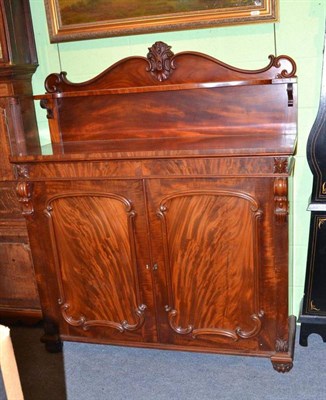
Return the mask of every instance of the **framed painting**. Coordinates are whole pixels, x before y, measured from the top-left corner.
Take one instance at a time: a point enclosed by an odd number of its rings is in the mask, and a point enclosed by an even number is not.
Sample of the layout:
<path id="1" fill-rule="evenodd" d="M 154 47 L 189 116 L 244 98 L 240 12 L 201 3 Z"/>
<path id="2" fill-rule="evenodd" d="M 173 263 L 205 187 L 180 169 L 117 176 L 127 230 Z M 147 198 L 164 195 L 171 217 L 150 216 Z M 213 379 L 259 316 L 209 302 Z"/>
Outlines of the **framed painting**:
<path id="1" fill-rule="evenodd" d="M 238 24 L 244 24 L 264 22 L 273 22 L 278 20 L 278 0 L 168 0 L 164 1 L 158 0 L 45 0 L 46 11 L 51 42 L 59 42 L 117 36 L 132 35 L 144 33 L 191 29 L 208 28 Z"/>

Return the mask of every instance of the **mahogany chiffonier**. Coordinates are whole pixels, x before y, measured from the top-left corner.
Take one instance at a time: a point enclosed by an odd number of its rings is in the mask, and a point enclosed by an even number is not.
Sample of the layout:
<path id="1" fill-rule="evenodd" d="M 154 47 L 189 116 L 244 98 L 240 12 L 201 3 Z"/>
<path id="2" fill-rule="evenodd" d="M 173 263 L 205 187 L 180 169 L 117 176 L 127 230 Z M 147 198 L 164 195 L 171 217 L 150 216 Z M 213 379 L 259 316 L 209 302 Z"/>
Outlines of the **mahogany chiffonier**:
<path id="1" fill-rule="evenodd" d="M 83 83 L 71 83 L 63 73 L 49 75 L 45 82 L 46 94 L 36 97 L 47 112 L 50 128 L 52 144 L 41 152 L 32 152 L 10 157 L 19 177 L 17 191 L 27 223 L 45 323 L 45 344 L 50 351 L 59 350 L 62 340 L 269 357 L 276 371 L 286 372 L 292 367 L 296 317 L 288 317 L 288 179 L 292 172 L 297 128 L 297 92 L 295 63 L 288 56 L 272 57 L 266 68 L 254 71 L 234 68 L 204 54 L 193 52 L 172 53 L 170 46 L 157 41 L 149 50 L 147 57 L 129 57 L 115 64 L 93 79 Z"/>
<path id="2" fill-rule="evenodd" d="M 40 304 L 35 279 L 25 220 L 22 215 L 15 191 L 17 180 L 16 172 L 9 161 L 9 154 L 24 152 L 40 148 L 34 107 L 34 103 L 31 82 L 32 76 L 37 67 L 37 60 L 29 4 L 27 0 L 4 1 L 0 0 L 0 321 L 14 320 L 35 321 L 41 319 Z"/>

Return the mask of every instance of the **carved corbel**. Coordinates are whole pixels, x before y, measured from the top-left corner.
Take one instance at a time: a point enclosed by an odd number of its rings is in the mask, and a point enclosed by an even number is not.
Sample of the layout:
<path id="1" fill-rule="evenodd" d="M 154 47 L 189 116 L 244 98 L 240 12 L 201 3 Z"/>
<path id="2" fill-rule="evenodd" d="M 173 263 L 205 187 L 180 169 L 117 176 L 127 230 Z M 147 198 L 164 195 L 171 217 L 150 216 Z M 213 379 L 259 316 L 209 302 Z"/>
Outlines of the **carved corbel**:
<path id="1" fill-rule="evenodd" d="M 168 79 L 172 72 L 175 68 L 173 57 L 174 57 L 174 53 L 170 50 L 172 46 L 169 46 L 163 42 L 156 42 L 149 50 L 147 56 L 150 66 L 146 69 L 160 82 Z"/>
<path id="2" fill-rule="evenodd" d="M 21 181 L 17 183 L 16 189 L 16 193 L 22 209 L 22 214 L 26 217 L 32 216 L 34 212 L 32 201 L 33 184 L 31 182 Z"/>
<path id="3" fill-rule="evenodd" d="M 46 110 L 47 112 L 47 119 L 53 119 L 54 117 L 52 105 L 52 101 L 51 103 L 48 99 L 42 99 L 40 102 L 40 104 L 41 108 Z"/>
<path id="4" fill-rule="evenodd" d="M 278 177 L 280 178 L 275 178 L 274 183 L 274 212 L 276 219 L 277 222 L 286 222 L 288 213 L 288 186 L 287 179 L 282 177 Z"/>

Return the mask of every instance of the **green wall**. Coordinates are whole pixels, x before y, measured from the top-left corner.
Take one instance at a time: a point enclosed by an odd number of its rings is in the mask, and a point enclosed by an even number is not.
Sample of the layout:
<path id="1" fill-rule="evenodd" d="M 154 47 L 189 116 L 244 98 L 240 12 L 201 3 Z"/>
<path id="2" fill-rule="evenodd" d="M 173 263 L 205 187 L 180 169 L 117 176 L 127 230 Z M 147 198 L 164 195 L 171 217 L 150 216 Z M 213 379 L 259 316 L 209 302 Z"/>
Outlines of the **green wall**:
<path id="1" fill-rule="evenodd" d="M 68 72 L 68 79 L 74 82 L 80 82 L 91 78 L 122 58 L 133 55 L 146 56 L 148 47 L 159 40 L 171 45 L 174 53 L 187 50 L 203 52 L 239 68 L 256 69 L 268 65 L 268 55 L 273 54 L 278 55 L 285 54 L 291 56 L 297 64 L 299 103 L 299 128 L 295 172 L 293 182 L 292 222 L 291 245 L 291 258 L 293 262 L 293 270 L 290 277 L 290 312 L 297 315 L 303 292 L 310 214 L 306 210 L 311 189 L 312 177 L 305 158 L 305 149 L 307 137 L 315 118 L 319 102 L 323 44 L 324 40 L 326 9 L 326 0 L 280 0 L 280 22 L 274 24 L 270 23 L 176 32 L 171 32 L 53 44 L 49 42 L 44 4 L 43 0 L 30 0 L 39 62 L 39 67 L 33 79 L 34 94 L 44 93 L 43 82 L 48 74 L 62 70 Z M 43 111 L 37 106 L 40 131 L 43 144 L 49 141 L 47 122 Z"/>

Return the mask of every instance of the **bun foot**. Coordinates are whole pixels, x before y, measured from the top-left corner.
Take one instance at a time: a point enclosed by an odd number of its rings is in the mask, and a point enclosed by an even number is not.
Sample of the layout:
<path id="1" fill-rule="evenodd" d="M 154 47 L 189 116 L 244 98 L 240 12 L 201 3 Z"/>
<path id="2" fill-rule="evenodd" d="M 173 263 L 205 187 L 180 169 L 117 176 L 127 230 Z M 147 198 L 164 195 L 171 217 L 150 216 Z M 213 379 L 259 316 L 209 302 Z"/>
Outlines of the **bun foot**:
<path id="1" fill-rule="evenodd" d="M 280 373 L 284 373 L 288 372 L 292 369 L 293 365 L 293 362 L 282 363 L 276 362 L 272 362 L 272 363 L 274 370 L 275 370 Z"/>

